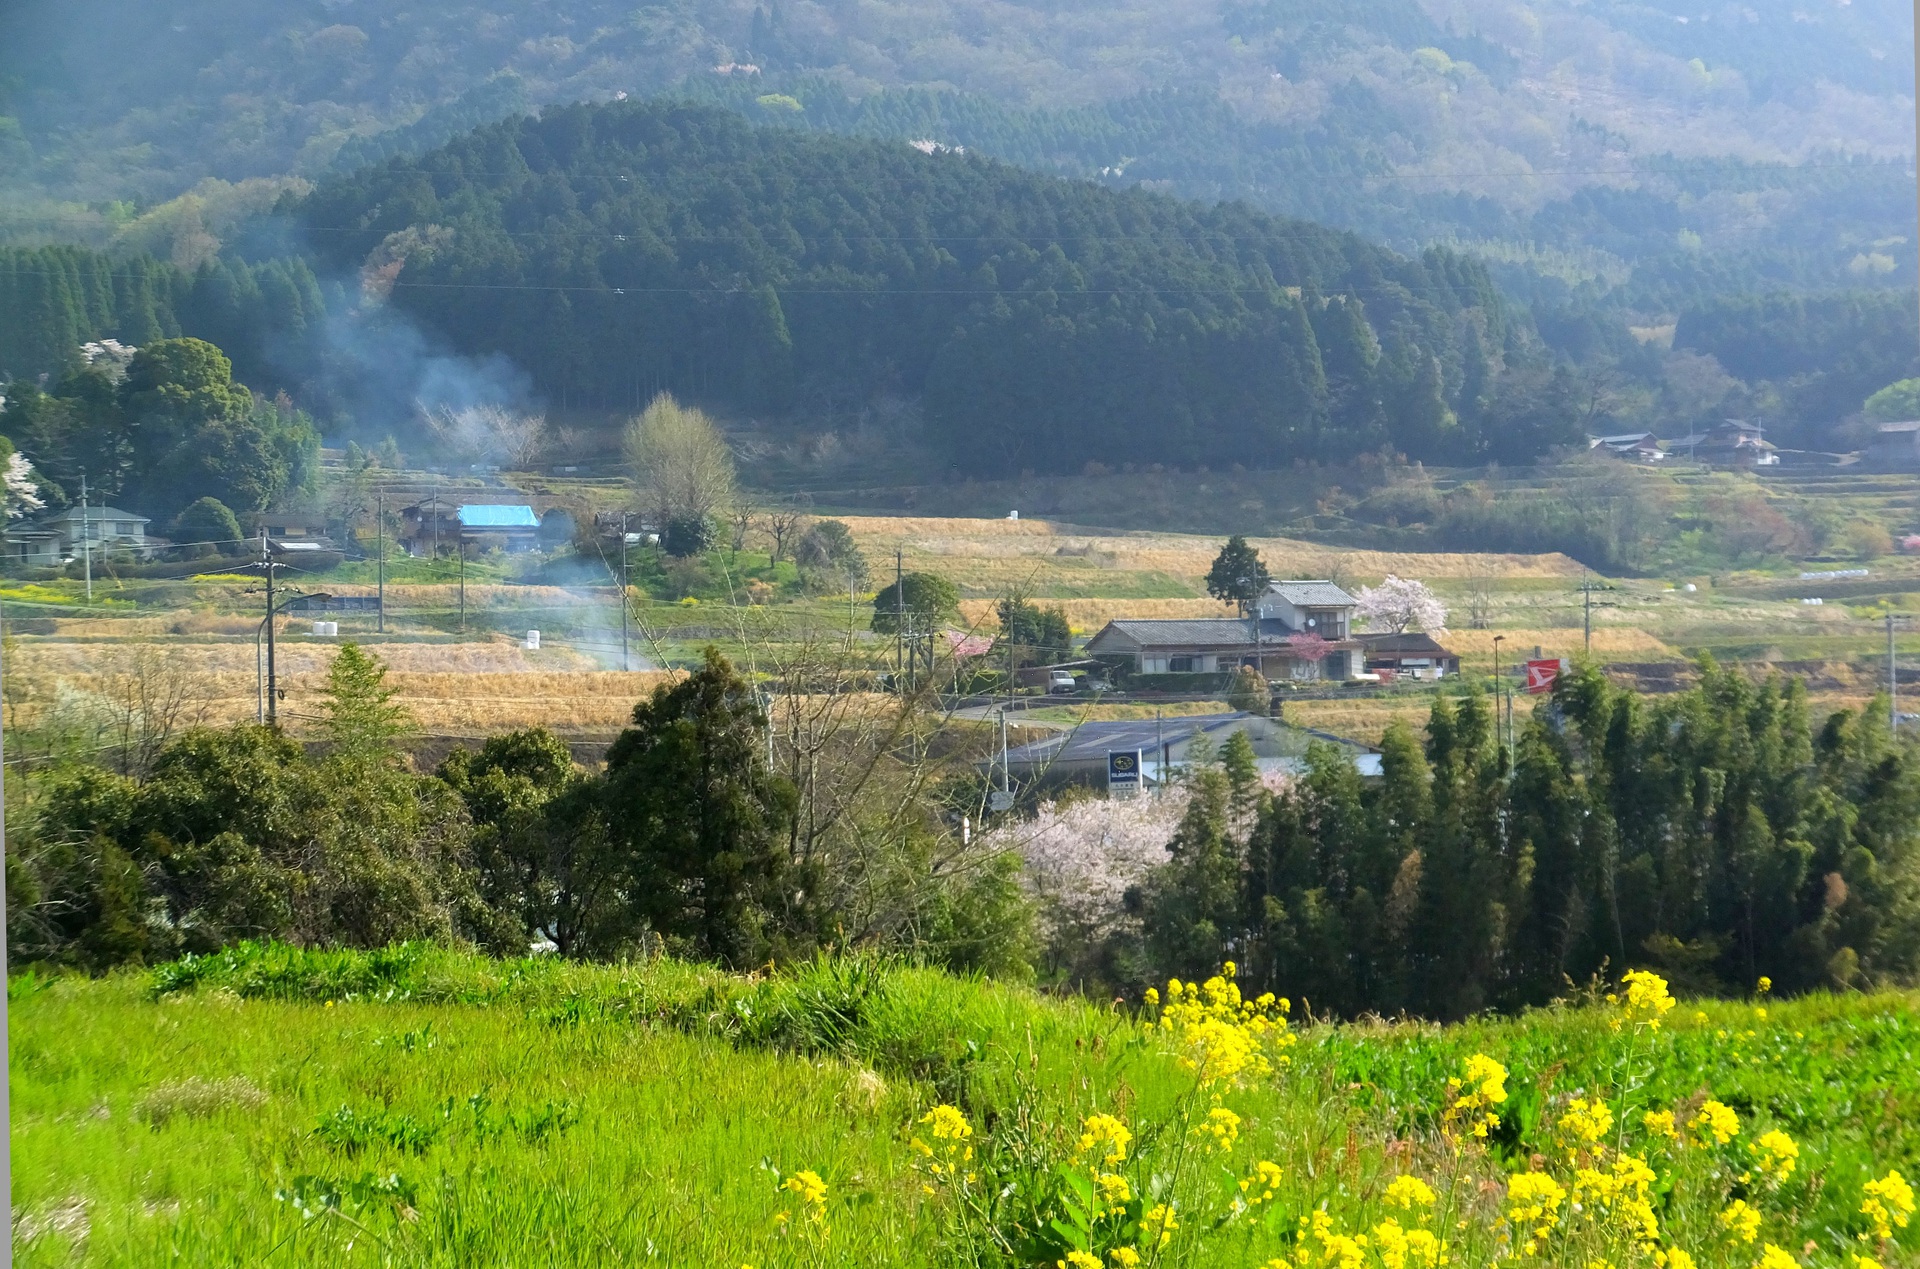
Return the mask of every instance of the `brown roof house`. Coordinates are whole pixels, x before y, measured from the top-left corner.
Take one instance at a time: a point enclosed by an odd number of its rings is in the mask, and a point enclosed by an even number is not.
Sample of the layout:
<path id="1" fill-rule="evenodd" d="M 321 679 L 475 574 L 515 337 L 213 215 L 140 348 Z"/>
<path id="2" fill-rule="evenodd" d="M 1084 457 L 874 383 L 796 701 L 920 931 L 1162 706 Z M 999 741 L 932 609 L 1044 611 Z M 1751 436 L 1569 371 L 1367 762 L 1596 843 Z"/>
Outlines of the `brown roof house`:
<path id="1" fill-rule="evenodd" d="M 1087 655 L 1105 660 L 1124 660 L 1136 675 L 1197 675 L 1226 673 L 1246 665 L 1257 669 L 1270 679 L 1300 681 L 1321 679 L 1346 680 L 1356 672 L 1361 644 L 1350 631 L 1356 599 L 1329 580 L 1287 580 L 1272 582 L 1251 617 L 1156 620 L 1117 619 L 1106 624 L 1084 647 Z"/>
<path id="2" fill-rule="evenodd" d="M 1777 447 L 1765 440 L 1763 426 L 1739 420 L 1726 420 L 1712 428 L 1667 442 L 1667 450 L 1674 455 L 1685 454 L 1689 459 L 1710 465 L 1736 467 L 1772 467 L 1781 463 Z"/>
<path id="3" fill-rule="evenodd" d="M 1459 656 L 1447 649 L 1426 632 L 1409 631 L 1401 633 L 1363 633 L 1359 637 L 1364 647 L 1365 668 L 1370 672 L 1389 671 L 1395 675 L 1421 679 L 1438 679 L 1459 674 Z"/>

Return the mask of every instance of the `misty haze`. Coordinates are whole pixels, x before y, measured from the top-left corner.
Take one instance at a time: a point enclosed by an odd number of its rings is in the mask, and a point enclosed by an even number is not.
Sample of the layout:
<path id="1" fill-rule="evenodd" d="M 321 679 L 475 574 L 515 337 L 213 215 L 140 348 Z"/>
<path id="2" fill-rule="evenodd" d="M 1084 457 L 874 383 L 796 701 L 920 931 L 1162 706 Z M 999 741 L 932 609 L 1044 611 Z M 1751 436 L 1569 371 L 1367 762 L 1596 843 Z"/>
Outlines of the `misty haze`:
<path id="1" fill-rule="evenodd" d="M 372 0 L 5 0 L 0 27 L 0 833 L 5 850 L 8 1264 L 1090 1269 L 1909 1269 L 1920 1264 L 1914 1020 L 1920 997 L 1920 231 L 1914 12 L 1889 0 L 1088 0 L 1084 3 Z"/>

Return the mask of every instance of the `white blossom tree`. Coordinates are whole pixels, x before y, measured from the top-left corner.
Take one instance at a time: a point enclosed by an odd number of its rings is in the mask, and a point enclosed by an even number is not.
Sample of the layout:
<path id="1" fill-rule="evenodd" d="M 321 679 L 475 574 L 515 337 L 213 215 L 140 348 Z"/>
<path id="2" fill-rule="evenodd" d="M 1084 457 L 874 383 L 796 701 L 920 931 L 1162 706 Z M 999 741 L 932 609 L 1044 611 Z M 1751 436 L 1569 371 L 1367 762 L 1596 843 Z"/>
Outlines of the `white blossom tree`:
<path id="1" fill-rule="evenodd" d="M 44 508 L 45 504 L 33 479 L 32 468 L 24 455 L 16 451 L 7 456 L 4 473 L 0 473 L 0 481 L 4 481 L 4 510 L 6 519 L 11 520 Z"/>
<path id="2" fill-rule="evenodd" d="M 1366 628 L 1399 634 L 1416 627 L 1435 637 L 1445 634 L 1448 612 L 1446 606 L 1425 583 L 1412 579 L 1402 579 L 1389 573 L 1379 587 L 1362 587 L 1357 597 L 1356 618 Z"/>
<path id="3" fill-rule="evenodd" d="M 1050 955 L 1070 959 L 1121 931 L 1133 920 L 1126 911 L 1125 894 L 1168 859 L 1167 847 L 1184 815 L 1188 798 L 1184 789 L 1176 785 L 1158 796 L 1127 799 L 1088 798 L 1042 804 L 1033 818 L 999 826 L 986 835 L 987 842 L 1024 858 L 1026 883 L 1039 908 L 1040 923 Z"/>

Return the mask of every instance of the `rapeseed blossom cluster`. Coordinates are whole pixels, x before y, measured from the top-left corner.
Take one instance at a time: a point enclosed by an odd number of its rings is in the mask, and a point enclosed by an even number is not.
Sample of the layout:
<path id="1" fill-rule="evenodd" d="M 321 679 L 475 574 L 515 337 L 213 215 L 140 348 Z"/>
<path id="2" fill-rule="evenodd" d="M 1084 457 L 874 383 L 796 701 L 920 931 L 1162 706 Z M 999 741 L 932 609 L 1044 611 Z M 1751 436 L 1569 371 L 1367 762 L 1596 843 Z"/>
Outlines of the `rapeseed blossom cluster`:
<path id="1" fill-rule="evenodd" d="M 1182 1066 L 1193 1073 L 1202 1088 L 1214 1093 L 1272 1073 L 1275 1064 L 1287 1061 L 1283 1051 L 1298 1041 L 1288 1028 L 1289 1002 L 1266 993 L 1251 1001 L 1244 999 L 1234 979 L 1238 968 L 1229 960 L 1219 974 L 1200 984 L 1169 980 L 1165 1006 L 1159 1017 L 1159 1029 L 1179 1039 Z M 1157 996 L 1149 995 L 1149 1005 L 1157 1002 Z"/>
<path id="2" fill-rule="evenodd" d="M 933 1139 L 930 1143 L 916 1136 L 909 1143 L 911 1149 L 921 1157 L 932 1179 L 938 1184 L 972 1183 L 975 1178 L 970 1168 L 974 1152 L 970 1140 L 974 1131 L 963 1113 L 951 1105 L 941 1104 L 921 1117 L 919 1122 L 928 1128 Z M 934 1193 L 933 1185 L 923 1185 L 923 1192 Z"/>
<path id="3" fill-rule="evenodd" d="M 1725 1145 L 1740 1133 L 1740 1124 L 1736 1112 L 1717 1100 L 1707 1099 L 1689 1123 L 1689 1127 L 1697 1131 L 1704 1129 L 1718 1144 Z"/>
<path id="4" fill-rule="evenodd" d="M 1133 1135 L 1124 1122 L 1109 1114 L 1097 1113 L 1086 1118 L 1072 1161 L 1076 1165 L 1087 1159 L 1093 1159 L 1108 1166 L 1119 1164 L 1126 1159 Z"/>
<path id="5" fill-rule="evenodd" d="M 1223 1154 L 1231 1151 L 1238 1137 L 1241 1119 L 1234 1111 L 1216 1105 L 1208 1113 L 1207 1119 L 1195 1128 L 1193 1132 L 1208 1134 L 1212 1139 L 1211 1144 L 1213 1149 Z"/>
<path id="6" fill-rule="evenodd" d="M 803 1206 L 806 1225 L 815 1238 L 823 1240 L 831 1233 L 826 1212 L 828 1185 L 818 1173 L 812 1170 L 801 1170 L 786 1178 L 780 1187 L 796 1195 Z M 785 1212 L 777 1218 L 784 1227 Z"/>
<path id="7" fill-rule="evenodd" d="M 1775 1129 L 1764 1133 L 1753 1142 L 1752 1149 L 1757 1171 L 1764 1177 L 1777 1184 L 1787 1181 L 1796 1169 L 1799 1152 L 1799 1146 L 1782 1131 Z"/>
<path id="8" fill-rule="evenodd" d="M 1240 1180 L 1238 1187 L 1248 1203 L 1253 1206 L 1272 1201 L 1283 1176 L 1283 1168 L 1269 1160 L 1261 1160 L 1256 1163 L 1253 1176 Z"/>
<path id="9" fill-rule="evenodd" d="M 1450 1136 L 1459 1134 L 1482 1139 L 1501 1122 L 1499 1116 L 1492 1108 L 1507 1101 L 1505 1082 L 1508 1073 L 1505 1067 L 1487 1055 L 1476 1053 L 1467 1059 L 1464 1077 L 1450 1077 L 1447 1083 L 1447 1103 L 1442 1120 Z"/>
<path id="10" fill-rule="evenodd" d="M 1386 1204 L 1408 1211 L 1418 1208 L 1430 1208 L 1434 1206 L 1437 1196 L 1433 1190 L 1426 1182 L 1415 1176 L 1403 1174 L 1395 1178 L 1387 1187 L 1383 1197 Z"/>
<path id="11" fill-rule="evenodd" d="M 1508 1183 L 1505 1215 L 1520 1254 L 1530 1256 L 1537 1254 L 1540 1240 L 1548 1237 L 1557 1223 L 1559 1210 L 1568 1193 L 1552 1176 L 1538 1172 L 1523 1172 L 1512 1176 Z"/>
<path id="12" fill-rule="evenodd" d="M 1742 1199 L 1736 1199 L 1718 1214 L 1717 1219 L 1728 1237 L 1750 1245 L 1756 1240 L 1761 1222 L 1761 1213 Z"/>
<path id="13" fill-rule="evenodd" d="M 1915 1209 L 1915 1199 L 1912 1187 L 1897 1169 L 1891 1171 L 1884 1177 L 1867 1182 L 1864 1188 L 1866 1196 L 1859 1210 L 1872 1221 L 1874 1237 L 1883 1242 L 1892 1238 L 1895 1228 L 1906 1228 Z"/>
<path id="14" fill-rule="evenodd" d="M 1606 1102 L 1596 1099 L 1577 1098 L 1571 1101 L 1559 1121 L 1559 1132 L 1571 1142 L 1576 1154 L 1601 1142 L 1613 1125 L 1613 1115 Z"/>
<path id="15" fill-rule="evenodd" d="M 1636 970 L 1623 975 L 1624 999 L 1622 1003 L 1621 1018 L 1627 1025 L 1657 1030 L 1664 1016 L 1675 1007 L 1676 1002 L 1670 994 L 1667 982 L 1657 974 Z"/>
<path id="16" fill-rule="evenodd" d="M 1606 1169 L 1590 1167 L 1577 1169 L 1571 1198 L 1572 1206 L 1582 1222 L 1605 1234 L 1619 1234 L 1649 1249 L 1656 1244 L 1661 1232 L 1653 1209 L 1651 1187 L 1658 1178 L 1643 1159 L 1631 1154 L 1619 1154 Z"/>

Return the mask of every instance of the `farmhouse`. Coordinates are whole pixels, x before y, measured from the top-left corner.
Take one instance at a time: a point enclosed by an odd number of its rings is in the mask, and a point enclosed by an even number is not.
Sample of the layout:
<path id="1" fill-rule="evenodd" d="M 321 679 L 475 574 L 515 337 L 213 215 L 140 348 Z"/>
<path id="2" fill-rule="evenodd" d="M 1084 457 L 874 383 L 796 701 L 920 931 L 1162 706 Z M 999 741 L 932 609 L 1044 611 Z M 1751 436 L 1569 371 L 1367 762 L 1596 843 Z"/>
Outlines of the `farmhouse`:
<path id="1" fill-rule="evenodd" d="M 1675 454 L 1685 453 L 1692 460 L 1717 466 L 1746 467 L 1777 466 L 1780 461 L 1777 447 L 1764 439 L 1764 430 L 1760 425 L 1738 420 L 1726 420 L 1712 428 L 1667 442 L 1668 451 Z"/>
<path id="2" fill-rule="evenodd" d="M 1902 421 L 1881 424 L 1876 434 L 1861 454 L 1861 466 L 1880 471 L 1909 471 L 1920 469 L 1920 421 Z"/>
<path id="3" fill-rule="evenodd" d="M 1438 679 L 1459 674 L 1459 657 L 1424 632 L 1383 633 L 1362 633 L 1359 637 L 1364 649 L 1366 671 L 1423 679 Z"/>
<path id="4" fill-rule="evenodd" d="M 8 557 L 33 563 L 52 565 L 63 559 L 76 557 L 81 553 L 83 540 L 90 542 L 94 555 L 116 549 L 139 549 L 150 545 L 145 531 L 150 518 L 109 506 L 72 507 L 42 516 L 25 525 L 7 527 Z"/>
<path id="5" fill-rule="evenodd" d="M 1235 733 L 1246 733 L 1262 770 L 1294 773 L 1303 769 L 1307 745 L 1317 739 L 1348 750 L 1362 776 L 1380 775 L 1379 752 L 1345 739 L 1244 712 L 1220 714 L 1137 720 L 1103 720 L 1083 723 L 1078 727 L 1008 751 L 1004 762 L 1011 780 L 1021 784 L 1088 784 L 1105 788 L 1110 754 L 1139 754 L 1142 779 L 1148 787 L 1158 785 L 1201 756 L 1202 751 L 1216 753 Z M 999 770 L 999 757 L 978 764 L 988 776 Z"/>
<path id="6" fill-rule="evenodd" d="M 1616 457 L 1628 461 L 1652 463 L 1664 461 L 1668 455 L 1656 437 L 1649 432 L 1604 436 L 1588 436 L 1589 452 Z"/>
<path id="7" fill-rule="evenodd" d="M 514 552 L 534 550 L 539 546 L 541 520 L 530 505 L 494 503 L 455 504 L 435 497 L 402 509 L 398 541 L 413 555 L 430 555 L 458 544 L 463 552 L 470 555 L 492 549 Z"/>
<path id="8" fill-rule="evenodd" d="M 1160 620 L 1113 619 L 1086 644 L 1087 656 L 1122 661 L 1137 675 L 1220 674 L 1248 665 L 1269 677 L 1289 680 L 1346 679 L 1354 674 L 1361 645 L 1350 637 L 1355 598 L 1328 580 L 1289 580 L 1272 582 L 1251 617 Z"/>

